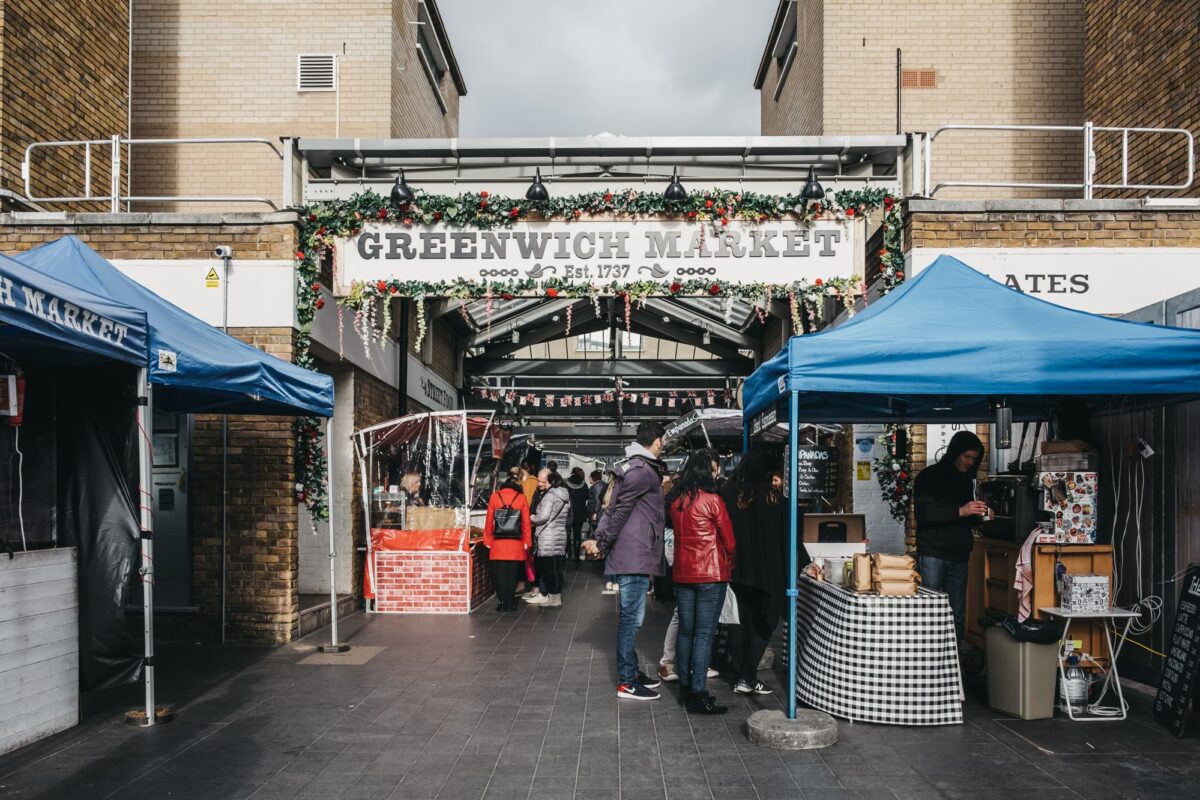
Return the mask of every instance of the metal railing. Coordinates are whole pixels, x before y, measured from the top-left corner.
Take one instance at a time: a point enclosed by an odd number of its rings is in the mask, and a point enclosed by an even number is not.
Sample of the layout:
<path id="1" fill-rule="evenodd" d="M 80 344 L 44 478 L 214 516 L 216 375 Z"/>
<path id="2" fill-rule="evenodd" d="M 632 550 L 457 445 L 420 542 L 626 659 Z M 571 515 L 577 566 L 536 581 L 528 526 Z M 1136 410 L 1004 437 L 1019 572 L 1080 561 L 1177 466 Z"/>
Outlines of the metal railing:
<path id="1" fill-rule="evenodd" d="M 120 212 L 122 203 L 143 202 L 205 202 L 266 204 L 276 211 L 280 207 L 270 198 L 250 196 L 180 195 L 135 195 L 122 193 L 122 150 L 136 146 L 218 145 L 261 145 L 270 149 L 283 163 L 283 196 L 285 204 L 292 195 L 294 140 L 285 139 L 283 148 L 267 138 L 239 137 L 192 138 L 129 138 L 115 135 L 106 139 L 36 142 L 26 146 L 21 168 L 26 200 L 37 203 L 61 203 L 95 201 L 107 201 L 113 213 Z M 63 148 L 83 148 L 83 193 L 75 196 L 42 197 L 33 195 L 33 154 L 37 151 Z M 107 194 L 98 194 L 93 191 L 92 178 L 94 156 L 93 150 L 109 147 L 109 185 Z"/>
<path id="2" fill-rule="evenodd" d="M 1154 128 L 1098 126 L 1090 121 L 1080 125 L 987 125 L 955 124 L 942 126 L 922 136 L 924 167 L 922 194 L 931 197 L 945 187 L 1043 189 L 1082 189 L 1083 199 L 1091 200 L 1095 189 L 1166 191 L 1186 189 L 1192 185 L 1195 175 L 1194 137 L 1190 131 L 1180 128 Z M 1083 156 L 1080 182 L 1033 182 L 960 180 L 942 181 L 934 185 L 932 180 L 933 160 L 933 145 L 938 136 L 949 131 L 998 131 L 1083 134 Z M 1143 184 L 1129 183 L 1129 140 L 1131 134 L 1154 134 L 1184 137 L 1186 145 L 1186 180 L 1177 184 Z M 1121 183 L 1095 183 L 1096 159 L 1094 139 L 1097 132 L 1121 133 Z"/>

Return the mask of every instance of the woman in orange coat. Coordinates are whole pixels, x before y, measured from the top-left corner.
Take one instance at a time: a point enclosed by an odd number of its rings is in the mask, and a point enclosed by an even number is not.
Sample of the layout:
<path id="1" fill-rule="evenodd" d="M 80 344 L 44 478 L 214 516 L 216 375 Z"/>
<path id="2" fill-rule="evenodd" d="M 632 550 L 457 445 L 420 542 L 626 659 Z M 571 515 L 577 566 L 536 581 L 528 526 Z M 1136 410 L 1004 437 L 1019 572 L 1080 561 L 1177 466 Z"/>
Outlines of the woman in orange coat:
<path id="1" fill-rule="evenodd" d="M 507 480 L 494 492 L 489 500 L 484 531 L 484 545 L 488 547 L 493 573 L 493 579 L 498 601 L 497 611 L 516 611 L 516 586 L 520 575 L 523 571 L 527 555 L 532 545 L 532 531 L 529 505 L 522 490 L 519 471 L 514 469 L 509 471 Z"/>

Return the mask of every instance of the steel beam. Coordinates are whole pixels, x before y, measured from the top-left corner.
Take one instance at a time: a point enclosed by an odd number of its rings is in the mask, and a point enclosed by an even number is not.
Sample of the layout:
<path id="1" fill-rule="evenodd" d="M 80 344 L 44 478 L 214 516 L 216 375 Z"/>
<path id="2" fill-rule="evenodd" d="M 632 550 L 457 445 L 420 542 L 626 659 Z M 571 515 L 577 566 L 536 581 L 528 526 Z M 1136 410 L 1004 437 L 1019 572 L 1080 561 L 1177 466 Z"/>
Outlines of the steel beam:
<path id="1" fill-rule="evenodd" d="M 756 338 L 744 333 L 725 322 L 697 309 L 667 300 L 659 300 L 650 297 L 646 302 L 646 310 L 658 313 L 660 317 L 665 316 L 671 319 L 671 323 L 663 323 L 669 325 L 677 321 L 684 322 L 697 329 L 709 330 L 714 337 L 736 344 L 741 348 L 756 350 L 759 344 Z"/>
<path id="2" fill-rule="evenodd" d="M 519 341 L 515 343 L 504 339 L 487 347 L 479 357 L 488 358 L 501 358 L 516 352 L 526 347 L 563 337 L 565 329 L 565 322 L 548 320 L 545 324 L 533 329 L 521 331 Z M 572 335 L 583 334 L 603 330 L 607 325 L 606 321 L 597 320 L 590 304 L 575 315 L 572 326 Z"/>
<path id="3" fill-rule="evenodd" d="M 704 344 L 702 334 L 693 332 L 676 324 L 662 322 L 662 314 L 636 308 L 631 311 L 632 326 L 636 329 L 645 329 L 653 335 L 701 348 L 713 353 L 722 358 L 733 359 L 743 358 L 736 348 L 720 342 L 721 337 L 715 331 L 711 332 L 713 341 L 709 344 Z"/>
<path id="4" fill-rule="evenodd" d="M 600 378 L 617 376 L 633 378 L 707 377 L 746 376 L 753 372 L 753 361 L 745 358 L 726 359 L 691 360 L 625 359 L 614 361 L 606 359 L 511 359 L 477 357 L 464 359 L 464 371 L 470 376 L 515 377 L 530 376 L 591 377 Z"/>
<path id="5" fill-rule="evenodd" d="M 567 307 L 586 301 L 575 298 L 548 301 L 518 314 L 493 321 L 492 325 L 471 335 L 467 340 L 467 347 L 471 348 L 486 344 L 493 340 L 511 335 L 513 329 L 520 329 L 524 326 L 538 322 L 557 313 L 564 313 Z M 522 339 L 525 334 L 522 330 Z"/>

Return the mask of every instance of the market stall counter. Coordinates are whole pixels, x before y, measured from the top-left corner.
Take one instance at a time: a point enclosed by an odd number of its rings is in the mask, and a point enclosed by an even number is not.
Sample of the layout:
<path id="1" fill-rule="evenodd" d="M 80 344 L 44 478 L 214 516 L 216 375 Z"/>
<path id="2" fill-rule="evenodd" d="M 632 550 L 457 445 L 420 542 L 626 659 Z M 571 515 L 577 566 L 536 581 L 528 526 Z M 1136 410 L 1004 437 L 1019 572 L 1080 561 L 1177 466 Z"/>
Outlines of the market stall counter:
<path id="1" fill-rule="evenodd" d="M 471 458 L 471 439 L 482 439 L 491 418 L 468 417 L 464 412 L 438 412 L 404 417 L 361 431 L 356 435 L 364 494 L 367 542 L 364 594 L 369 612 L 384 613 L 467 614 L 480 606 L 494 593 L 487 550 L 482 543 L 482 531 L 469 523 L 470 490 L 475 484 L 473 475 L 478 456 Z"/>
<path id="2" fill-rule="evenodd" d="M 884 596 L 856 592 L 833 582 L 816 580 L 806 575 L 799 579 L 796 642 L 796 688 L 798 701 L 835 716 L 854 721 L 917 726 L 962 724 L 963 691 L 951 610 L 945 594 L 920 588 L 910 596 Z"/>

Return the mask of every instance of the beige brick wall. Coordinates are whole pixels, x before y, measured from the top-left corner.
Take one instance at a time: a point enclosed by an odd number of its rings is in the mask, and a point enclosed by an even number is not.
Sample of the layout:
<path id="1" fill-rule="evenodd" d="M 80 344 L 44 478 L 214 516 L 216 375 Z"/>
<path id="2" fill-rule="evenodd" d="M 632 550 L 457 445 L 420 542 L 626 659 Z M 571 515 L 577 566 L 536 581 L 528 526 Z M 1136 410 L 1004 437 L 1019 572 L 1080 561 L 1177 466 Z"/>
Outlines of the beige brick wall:
<path id="1" fill-rule="evenodd" d="M 777 112 L 769 110 L 775 85 L 769 78 L 761 94 L 764 134 L 876 135 L 896 132 L 896 48 L 902 48 L 904 68 L 937 70 L 937 88 L 904 90 L 902 131 L 930 131 L 943 124 L 1080 124 L 1083 120 L 1083 0 L 991 0 L 987 2 L 950 3 L 937 0 L 824 0 L 821 21 L 823 28 L 821 61 L 809 68 L 794 67 L 788 81 L 807 85 L 794 90 L 786 86 Z M 1082 140 L 1081 136 L 1001 133 L 978 134 L 947 133 L 936 142 L 933 180 L 955 179 L 1060 182 L 1082 179 Z M 1004 190 L 946 190 L 938 198 L 973 196 L 1059 196 L 1063 192 Z M 809 107 L 820 103 L 821 123 L 814 125 Z"/>
<path id="2" fill-rule="evenodd" d="M 912 213 L 905 221 L 905 251 L 916 248 L 985 247 L 1200 247 L 1200 211 L 1105 211 L 1101 212 L 1036 212 Z"/>
<path id="3" fill-rule="evenodd" d="M 27 145 L 37 142 L 102 138 L 127 133 L 128 7 L 125 0 L 77 0 L 71 4 L 49 0 L 3 0 L 0 9 L 0 187 L 25 195 L 20 166 Z M 83 147 L 42 152 L 36 156 L 32 194 L 42 197 L 82 195 L 84 186 Z M 110 148 L 105 147 L 94 152 L 93 180 L 97 191 L 108 192 Z"/>
<path id="4" fill-rule="evenodd" d="M 1200 28 L 1200 0 L 1144 0 L 1138 4 L 1120 0 L 1085 0 L 1086 30 L 1084 104 L 1087 118 L 1102 126 L 1185 128 L 1200 136 L 1200 50 L 1197 46 L 1197 32 Z M 1187 159 L 1183 137 L 1133 136 L 1130 141 L 1129 178 L 1133 184 L 1179 184 L 1185 182 Z M 1120 183 L 1120 133 L 1096 134 L 1097 183 Z M 1096 196 L 1143 196 L 1147 190 L 1099 191 Z M 1178 196 L 1200 197 L 1200 181 L 1188 189 L 1172 192 Z M 1156 191 L 1160 196 L 1173 193 Z"/>
<path id="5" fill-rule="evenodd" d="M 442 94 L 452 101 L 449 114 L 442 115 L 414 51 L 417 27 L 408 23 L 417 19 L 416 0 L 345 0 L 336 4 L 309 0 L 281 0 L 247 3 L 237 0 L 134 0 L 134 135 L 141 137 L 259 137 L 277 141 L 280 136 L 334 137 L 340 126 L 341 137 L 445 137 L 457 135 L 457 95 L 448 77 Z M 133 182 L 137 195 L 263 196 L 281 202 L 282 169 L 280 160 L 263 145 L 196 145 L 138 149 L 133 162 Z M 296 57 L 301 54 L 338 54 L 340 92 L 297 92 Z M 143 205 L 134 208 L 196 209 L 199 204 Z M 266 206 L 219 204 L 218 209 L 264 210 Z"/>

